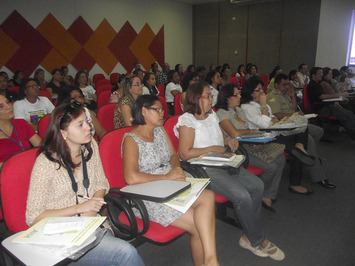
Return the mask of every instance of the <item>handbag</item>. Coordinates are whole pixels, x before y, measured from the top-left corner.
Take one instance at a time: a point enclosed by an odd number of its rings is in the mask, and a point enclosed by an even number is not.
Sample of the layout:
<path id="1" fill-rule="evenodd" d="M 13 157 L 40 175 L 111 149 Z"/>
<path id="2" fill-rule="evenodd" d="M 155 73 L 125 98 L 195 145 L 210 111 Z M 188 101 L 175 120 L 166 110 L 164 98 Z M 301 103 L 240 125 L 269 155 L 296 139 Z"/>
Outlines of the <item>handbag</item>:
<path id="1" fill-rule="evenodd" d="M 253 144 L 243 144 L 243 146 L 249 155 L 252 155 L 263 161 L 267 163 L 270 163 L 276 159 L 279 155 L 284 153 L 285 148 L 285 144 L 273 143 L 269 143 L 267 144 L 263 144 L 261 148 L 255 149 L 253 148 Z"/>

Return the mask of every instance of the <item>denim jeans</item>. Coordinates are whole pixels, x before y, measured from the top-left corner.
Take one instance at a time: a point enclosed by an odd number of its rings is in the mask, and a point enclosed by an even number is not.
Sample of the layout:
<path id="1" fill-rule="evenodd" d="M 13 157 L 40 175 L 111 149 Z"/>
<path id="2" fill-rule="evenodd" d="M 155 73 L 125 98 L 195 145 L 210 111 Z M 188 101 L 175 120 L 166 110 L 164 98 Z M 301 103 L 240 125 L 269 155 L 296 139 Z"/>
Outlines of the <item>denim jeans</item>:
<path id="1" fill-rule="evenodd" d="M 127 242 L 121 239 L 114 237 L 111 231 L 108 229 L 106 233 L 99 244 L 95 247 L 89 251 L 76 261 L 75 261 L 68 265 L 98 266 L 96 265 L 105 266 L 145 266 L 142 260 L 133 246 Z"/>
<path id="2" fill-rule="evenodd" d="M 251 173 L 244 168 L 240 168 L 240 174 L 231 175 L 225 170 L 214 167 L 206 167 L 205 169 L 208 175 L 211 179 L 211 190 L 223 196 L 232 202 L 234 207 L 234 211 L 246 235 L 254 247 L 261 245 L 264 242 L 265 238 L 260 222 L 260 216 L 262 196 L 264 187 L 261 179 Z"/>
<path id="3" fill-rule="evenodd" d="M 286 161 L 284 154 L 280 154 L 273 162 L 267 163 L 256 157 L 249 154 L 249 164 L 257 167 L 265 171 L 260 177 L 264 184 L 264 189 L 263 196 L 272 199 L 276 199 L 277 194 L 282 174 Z"/>

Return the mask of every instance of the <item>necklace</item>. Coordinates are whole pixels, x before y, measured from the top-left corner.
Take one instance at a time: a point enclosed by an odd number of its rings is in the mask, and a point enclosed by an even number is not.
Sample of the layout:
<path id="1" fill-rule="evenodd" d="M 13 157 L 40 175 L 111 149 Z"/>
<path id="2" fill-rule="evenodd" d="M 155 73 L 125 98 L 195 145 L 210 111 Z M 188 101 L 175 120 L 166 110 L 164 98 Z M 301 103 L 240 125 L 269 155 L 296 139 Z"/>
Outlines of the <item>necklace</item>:
<path id="1" fill-rule="evenodd" d="M 7 135 L 4 131 L 0 129 L 1 132 L 13 142 L 19 146 L 20 146 L 21 149 L 24 150 L 24 148 L 20 139 L 17 132 L 15 126 L 14 128 L 13 124 L 11 120 L 11 124 L 16 136 L 18 141 L 17 141 L 10 136 Z"/>

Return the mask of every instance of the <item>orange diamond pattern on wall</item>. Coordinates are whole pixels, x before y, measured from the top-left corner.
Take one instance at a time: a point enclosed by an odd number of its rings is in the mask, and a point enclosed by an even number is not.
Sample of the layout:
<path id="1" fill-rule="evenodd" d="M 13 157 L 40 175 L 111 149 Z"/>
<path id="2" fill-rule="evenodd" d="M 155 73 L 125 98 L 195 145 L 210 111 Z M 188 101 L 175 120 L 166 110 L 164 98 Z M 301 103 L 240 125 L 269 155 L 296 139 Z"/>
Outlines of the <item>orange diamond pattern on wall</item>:
<path id="1" fill-rule="evenodd" d="M 0 58 L 0 67 L 5 66 L 14 72 L 19 69 L 24 70 L 26 77 L 35 70 L 40 63 L 46 70 L 50 72 L 54 69 L 71 63 L 75 68 L 86 67 L 91 70 L 95 63 L 99 65 L 108 76 L 119 62 L 129 73 L 133 67 L 133 63 L 138 60 L 141 62 L 145 69 L 150 69 L 150 63 L 157 62 L 161 65 L 164 61 L 164 25 L 156 35 L 147 22 L 138 34 L 133 28 L 128 21 L 122 27 L 117 33 L 105 18 L 94 31 L 80 15 L 67 30 L 50 12 L 35 30 L 28 22 L 15 10 L 9 16 L 0 26 L 0 37 L 1 41 Z M 29 39 L 34 39 L 40 40 L 40 47 L 33 44 L 29 43 Z"/>

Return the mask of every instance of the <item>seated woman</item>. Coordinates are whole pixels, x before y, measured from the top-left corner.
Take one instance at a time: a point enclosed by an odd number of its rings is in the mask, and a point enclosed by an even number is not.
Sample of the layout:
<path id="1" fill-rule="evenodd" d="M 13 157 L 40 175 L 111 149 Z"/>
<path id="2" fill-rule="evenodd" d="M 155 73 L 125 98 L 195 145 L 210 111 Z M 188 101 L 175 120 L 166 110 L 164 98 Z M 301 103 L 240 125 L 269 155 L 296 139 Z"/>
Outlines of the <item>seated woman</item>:
<path id="1" fill-rule="evenodd" d="M 210 89 L 211 93 L 213 96 L 212 106 L 214 106 L 217 102 L 218 91 L 219 91 L 222 81 L 221 74 L 216 70 L 214 70 L 207 73 L 205 81 L 209 83 L 210 85 Z"/>
<path id="2" fill-rule="evenodd" d="M 188 66 L 186 72 L 187 73 L 191 72 L 195 72 L 195 65 L 191 65 L 193 64 L 189 65 Z"/>
<path id="3" fill-rule="evenodd" d="M 112 87 L 110 96 L 109 103 L 117 103 L 122 94 L 122 83 L 125 76 L 123 75 L 117 75 L 115 82 L 115 85 Z"/>
<path id="4" fill-rule="evenodd" d="M 30 144 L 35 147 L 39 146 L 41 139 L 32 128 L 25 120 L 21 119 L 14 119 L 13 107 L 7 98 L 0 94 L 0 151 L 0 167 L 7 158 L 16 153 L 23 150 L 30 148 Z"/>
<path id="5" fill-rule="evenodd" d="M 180 166 L 180 162 L 176 153 L 173 145 L 166 131 L 162 125 L 164 120 L 162 106 L 157 96 L 149 95 L 143 95 L 138 98 L 132 109 L 132 113 L 134 129 L 129 133 L 125 134 L 122 149 L 124 175 L 126 183 L 130 185 L 158 180 L 176 180 L 185 181 L 185 175 Z M 159 223 L 164 226 L 172 225 L 187 231 L 191 236 L 191 251 L 193 259 L 195 265 L 218 265 L 216 252 L 215 231 L 214 194 L 208 190 L 204 190 L 186 213 L 182 213 L 162 203 L 157 203 L 149 201 L 144 201 L 147 208 L 150 220 Z"/>
<path id="6" fill-rule="evenodd" d="M 66 85 L 63 81 L 62 83 L 63 75 L 60 69 L 54 69 L 51 74 L 52 74 L 52 78 L 51 82 L 48 83 L 46 87 L 46 91 L 49 92 L 52 98 L 55 99 L 57 98 L 61 88 L 65 87 Z"/>
<path id="7" fill-rule="evenodd" d="M 87 79 L 87 84 L 93 87 L 94 89 L 95 87 L 95 85 L 92 80 L 89 76 L 89 72 L 87 68 L 83 68 L 81 69 L 80 70 L 80 71 L 84 71 L 86 73 Z"/>
<path id="8" fill-rule="evenodd" d="M 87 118 L 81 104 L 75 102 L 58 106 L 51 116 L 47 132 L 44 138 L 32 171 L 28 195 L 26 213 L 26 222 L 30 227 L 45 218 L 50 217 L 91 216 L 97 216 L 104 202 L 103 196 L 109 191 L 109 185 L 104 173 L 100 158 L 97 143 L 91 138 L 91 127 L 87 122 Z M 100 243 L 81 257 L 74 265 L 144 265 L 135 248 L 126 242 L 114 236 L 109 225 L 105 222 L 106 232 Z M 89 182 L 82 182 L 87 178 Z"/>
<path id="9" fill-rule="evenodd" d="M 12 80 L 9 81 L 12 83 L 12 86 L 20 86 L 24 78 L 24 71 L 20 70 L 19 70 L 15 72 Z"/>
<path id="10" fill-rule="evenodd" d="M 90 125 L 92 129 L 91 133 L 92 137 L 96 134 L 99 139 L 101 139 L 106 132 L 106 131 L 98 120 L 96 116 L 92 111 L 85 107 L 85 98 L 82 91 L 79 87 L 72 85 L 70 86 L 64 87 L 58 96 L 58 100 L 57 105 L 58 106 L 64 103 L 68 104 L 73 102 L 76 101 L 83 105 L 83 108 L 87 117 L 87 121 Z"/>
<path id="11" fill-rule="evenodd" d="M 145 74 L 143 80 L 143 94 L 158 95 L 159 93 L 156 86 L 156 77 L 154 73 L 150 72 L 149 72 Z"/>
<path id="12" fill-rule="evenodd" d="M 300 78 L 297 74 L 297 70 L 293 69 L 295 70 L 291 70 L 289 74 L 289 79 L 290 85 L 293 90 L 299 90 L 304 88 L 300 88 L 300 83 L 301 85 Z"/>
<path id="13" fill-rule="evenodd" d="M 151 66 L 151 71 L 155 76 L 160 72 L 158 68 L 158 64 L 155 62 L 156 63 L 152 63 Z"/>
<path id="14" fill-rule="evenodd" d="M 174 98 L 177 94 L 182 93 L 182 89 L 179 83 L 180 83 L 180 78 L 178 72 L 174 70 L 170 70 L 168 74 L 168 84 L 166 85 L 165 94 L 165 98 L 169 109 L 169 113 L 170 115 L 174 115 Z"/>
<path id="15" fill-rule="evenodd" d="M 249 66 L 247 68 L 248 73 L 245 76 L 245 81 L 251 77 L 255 76 L 259 76 L 257 72 L 258 69 L 256 65 L 252 64 L 249 64 Z"/>
<path id="16" fill-rule="evenodd" d="M 257 129 L 249 129 L 248 123 L 244 111 L 239 107 L 241 96 L 236 84 L 229 84 L 222 87 L 218 95 L 218 100 L 215 106 L 219 120 L 219 124 L 225 133 L 232 138 L 236 138 L 246 133 L 258 131 Z M 273 161 L 271 163 L 267 163 L 260 159 L 254 156 L 249 154 L 249 164 L 255 166 L 264 170 L 264 173 L 260 177 L 264 183 L 264 189 L 262 205 L 265 209 L 275 212 L 275 210 L 271 207 L 273 202 L 276 198 L 282 174 L 286 161 L 285 157 L 282 153 Z M 258 149 L 261 145 L 244 144 L 247 145 L 251 145 L 254 149 Z M 239 109 L 236 113 L 235 109 Z"/>
<path id="17" fill-rule="evenodd" d="M 267 96 L 263 91 L 263 81 L 258 77 L 252 77 L 243 83 L 242 92 L 242 104 L 241 106 L 245 113 L 250 129 L 268 128 L 279 121 L 272 113 L 270 106 L 266 104 Z M 314 192 L 309 188 L 306 188 L 301 185 L 302 172 L 303 164 L 308 165 L 315 165 L 315 157 L 307 154 L 306 152 L 308 139 L 308 128 L 305 132 L 285 137 L 286 136 L 279 135 L 275 142 L 281 143 L 286 145 L 285 151 L 292 156 L 291 162 L 290 181 L 289 192 L 305 195 L 309 195 Z"/>
<path id="18" fill-rule="evenodd" d="M 86 106 L 91 110 L 96 110 L 97 108 L 97 98 L 96 91 L 92 86 L 87 84 L 87 76 L 85 72 L 84 71 L 80 71 L 76 73 L 74 85 L 78 86 L 82 91 L 84 96 L 85 96 Z"/>
<path id="19" fill-rule="evenodd" d="M 143 82 L 144 74 L 143 70 L 139 68 L 140 69 L 136 69 L 131 73 L 138 76 L 141 81 L 142 82 Z"/>
<path id="20" fill-rule="evenodd" d="M 183 66 L 180 64 L 176 64 L 174 69 L 178 72 L 180 78 L 180 82 L 184 77 L 185 75 L 184 73 Z"/>
<path id="21" fill-rule="evenodd" d="M 72 85 L 72 83 L 74 80 L 72 76 L 68 74 L 69 71 L 67 66 L 63 66 L 61 67 L 61 71 L 63 74 L 63 80 L 62 80 L 65 84 L 69 86 L 70 85 Z"/>
<path id="22" fill-rule="evenodd" d="M 138 96 L 142 95 L 142 84 L 139 78 L 136 75 L 133 74 L 126 76 L 123 82 L 122 86 L 123 90 L 122 95 L 118 102 L 114 112 L 114 124 L 115 128 L 120 128 L 132 125 L 131 118 L 132 118 L 131 109 Z"/>
<path id="23" fill-rule="evenodd" d="M 242 167 L 239 173 L 231 174 L 226 170 L 215 167 L 206 167 L 206 171 L 211 179 L 211 190 L 225 197 L 233 203 L 235 213 L 244 231 L 244 235 L 240 238 L 239 243 L 240 246 L 251 251 L 256 255 L 262 257 L 270 257 L 276 260 L 283 260 L 285 256 L 283 252 L 268 240 L 266 239 L 260 223 L 260 216 L 263 188 L 263 182 L 256 176 L 252 174 Z M 190 85 L 187 91 L 187 110 L 179 119 L 174 129 L 176 136 L 180 138 L 179 145 L 179 155 L 182 160 L 186 160 L 200 156 L 209 152 L 225 152 L 225 145 L 228 145 L 233 152 L 238 148 L 238 141 L 224 134 L 219 126 L 219 122 L 216 113 L 211 110 L 213 96 L 211 93 L 208 83 L 202 82 Z"/>
<path id="24" fill-rule="evenodd" d="M 231 80 L 231 75 L 230 68 L 226 67 L 227 68 L 223 68 L 222 71 L 222 86 L 226 85 L 227 84 L 231 83 L 230 78 Z"/>
<path id="25" fill-rule="evenodd" d="M 267 87 L 267 89 L 266 94 L 270 93 L 275 87 L 274 84 L 275 78 L 278 74 L 282 73 L 282 70 L 280 66 L 276 66 L 276 68 L 275 66 L 273 70 L 269 75 L 269 79 L 270 81 Z"/>
<path id="26" fill-rule="evenodd" d="M 34 78 L 40 86 L 41 87 L 42 87 L 47 84 L 47 81 L 45 79 L 45 73 L 43 69 L 40 68 L 36 69 L 36 70 L 34 74 Z"/>
<path id="27" fill-rule="evenodd" d="M 199 78 L 197 73 L 195 72 L 188 72 L 184 78 L 182 82 L 182 90 L 183 90 L 182 94 L 180 98 L 180 102 L 181 108 L 184 112 L 185 109 L 186 103 L 186 92 L 189 86 L 192 84 L 199 82 Z"/>
<path id="28" fill-rule="evenodd" d="M 13 109 L 14 107 L 14 115 L 16 119 L 21 118 L 26 120 L 31 126 L 37 132 L 38 123 L 41 118 L 47 114 L 49 114 L 53 111 L 54 107 L 47 97 L 39 96 L 40 87 L 37 83 L 32 77 L 23 81 L 19 89 L 18 100 L 14 104 Z"/>
<path id="29" fill-rule="evenodd" d="M 240 82 L 240 78 L 243 76 L 245 76 L 244 71 L 245 71 L 245 67 L 242 63 L 241 65 L 239 65 L 237 69 L 236 76 L 238 80 L 239 84 Z"/>

